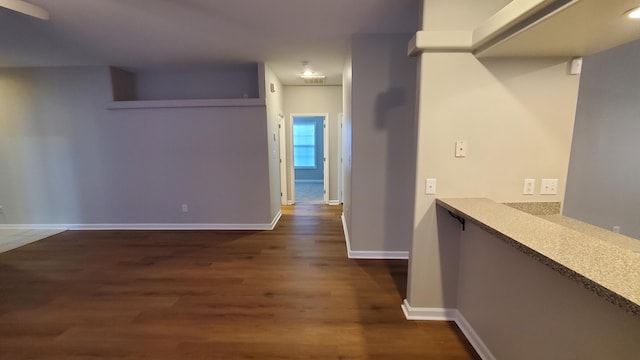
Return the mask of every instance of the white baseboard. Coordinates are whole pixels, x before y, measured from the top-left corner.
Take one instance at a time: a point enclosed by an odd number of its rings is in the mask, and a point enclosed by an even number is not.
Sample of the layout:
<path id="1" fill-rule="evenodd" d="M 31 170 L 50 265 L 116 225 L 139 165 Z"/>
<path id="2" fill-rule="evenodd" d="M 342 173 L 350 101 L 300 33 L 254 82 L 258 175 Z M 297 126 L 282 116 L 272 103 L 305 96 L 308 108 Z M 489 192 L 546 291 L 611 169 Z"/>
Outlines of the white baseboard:
<path id="1" fill-rule="evenodd" d="M 59 230 L 63 231 L 68 229 L 68 225 L 62 224 L 0 224 L 0 230 Z"/>
<path id="2" fill-rule="evenodd" d="M 480 337 L 464 317 L 458 310 L 457 312 L 457 317 L 455 321 L 458 326 L 461 330 L 469 342 L 483 360 L 494 360 L 496 359 L 493 355 L 490 350 Z"/>
<path id="3" fill-rule="evenodd" d="M 409 304 L 406 298 L 401 306 L 401 307 L 405 316 L 408 320 L 415 320 L 450 321 L 455 321 L 458 311 L 457 309 L 434 308 L 422 307 L 413 307 Z"/>
<path id="4" fill-rule="evenodd" d="M 270 225 L 269 231 L 270 230 L 274 230 L 274 229 L 281 218 L 282 216 L 282 211 L 280 210 L 279 209 L 276 215 L 272 221 Z"/>
<path id="5" fill-rule="evenodd" d="M 270 224 L 219 224 L 197 223 L 172 223 L 167 224 L 153 223 L 131 224 L 10 224 L 0 225 L 0 229 L 22 229 L 51 230 L 273 230 L 282 216 L 282 212 L 280 210 Z"/>
<path id="6" fill-rule="evenodd" d="M 198 223 L 196 224 L 72 224 L 68 225 L 68 230 L 224 230 L 228 231 L 237 230 L 273 230 L 272 225 L 270 224 L 214 224 Z"/>
<path id="7" fill-rule="evenodd" d="M 483 360 L 495 360 L 495 358 L 489 349 L 458 309 L 433 308 L 421 307 L 412 307 L 405 298 L 401 307 L 406 319 L 409 320 L 446 321 L 454 321 L 463 333 L 469 342 L 478 354 Z"/>
<path id="8" fill-rule="evenodd" d="M 328 204 L 333 206 L 337 205 L 340 205 L 340 201 L 338 200 L 329 200 Z"/>
<path id="9" fill-rule="evenodd" d="M 354 259 L 409 259 L 408 251 L 355 251 L 351 250 L 349 253 L 349 258 Z"/>
<path id="10" fill-rule="evenodd" d="M 353 259 L 408 259 L 409 255 L 408 251 L 355 251 L 351 249 L 349 233 L 346 225 L 346 221 L 344 213 L 342 213 L 341 217 L 346 244 L 347 250 L 347 254 L 348 258 Z"/>
<path id="11" fill-rule="evenodd" d="M 344 211 L 341 215 L 341 219 L 343 227 L 343 231 L 344 233 L 347 251 L 347 255 L 350 259 L 351 248 L 350 243 L 350 239 L 345 216 Z"/>

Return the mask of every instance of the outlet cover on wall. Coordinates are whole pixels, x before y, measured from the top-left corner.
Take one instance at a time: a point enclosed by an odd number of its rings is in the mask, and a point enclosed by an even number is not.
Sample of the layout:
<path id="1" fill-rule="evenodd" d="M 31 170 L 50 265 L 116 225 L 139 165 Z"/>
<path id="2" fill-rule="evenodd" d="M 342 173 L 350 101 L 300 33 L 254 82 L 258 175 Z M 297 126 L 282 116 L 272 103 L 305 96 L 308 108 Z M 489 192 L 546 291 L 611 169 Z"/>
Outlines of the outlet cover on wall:
<path id="1" fill-rule="evenodd" d="M 524 182 L 523 194 L 528 195 L 533 195 L 535 192 L 535 179 L 525 179 Z"/>
<path id="2" fill-rule="evenodd" d="M 436 193 L 436 179 L 426 179 L 425 186 L 425 194 L 428 195 L 435 195 Z"/>
<path id="3" fill-rule="evenodd" d="M 459 157 L 458 158 L 467 156 L 467 141 L 465 140 L 457 140 L 455 146 L 455 157 Z"/>
<path id="4" fill-rule="evenodd" d="M 557 194 L 558 183 L 558 179 L 542 179 L 541 182 L 540 194 L 545 195 L 553 195 Z"/>

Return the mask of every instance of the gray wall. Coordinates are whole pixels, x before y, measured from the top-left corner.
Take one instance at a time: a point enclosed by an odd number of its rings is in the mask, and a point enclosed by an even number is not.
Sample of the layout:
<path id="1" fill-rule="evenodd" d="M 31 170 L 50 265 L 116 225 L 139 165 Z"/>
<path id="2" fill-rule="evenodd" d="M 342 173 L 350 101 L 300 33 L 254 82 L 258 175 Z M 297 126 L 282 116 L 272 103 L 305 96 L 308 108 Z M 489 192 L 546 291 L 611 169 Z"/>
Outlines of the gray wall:
<path id="1" fill-rule="evenodd" d="M 111 97 L 108 68 L 99 67 L 63 68 L 0 69 L 0 205 L 4 207 L 0 222 L 7 224 L 75 224 L 187 223 L 228 224 L 269 224 L 272 220 L 270 208 L 268 153 L 266 139 L 267 127 L 264 107 L 187 108 L 124 110 L 105 110 Z M 189 213 L 181 212 L 181 204 L 189 204 Z"/>
<path id="2" fill-rule="evenodd" d="M 637 359 L 640 352 L 640 319 L 612 304 L 573 281 L 517 250 L 502 240 L 488 233 L 469 221 L 465 231 L 460 231 L 460 227 L 456 220 L 445 214 L 437 223 L 446 222 L 458 228 L 457 236 L 442 238 L 442 242 L 460 242 L 459 258 L 458 309 L 497 359 L 535 360 L 540 359 L 620 359 Z"/>
<path id="3" fill-rule="evenodd" d="M 621 227 L 621 233 L 635 238 L 640 239 L 640 223 L 637 218 L 640 207 L 640 168 L 638 157 L 640 153 L 640 142 L 636 139 L 640 131 L 640 122 L 637 117 L 640 110 L 640 71 L 636 68 L 640 62 L 640 40 L 601 53 L 584 58 L 578 101 L 563 214 L 610 230 L 616 225 Z"/>
<path id="4" fill-rule="evenodd" d="M 412 239 L 415 179 L 416 124 L 415 117 L 416 72 L 417 60 L 406 56 L 406 47 L 411 35 L 359 35 L 352 38 L 352 91 L 351 116 L 352 124 L 351 221 L 349 231 L 352 251 L 408 251 Z"/>
<path id="5" fill-rule="evenodd" d="M 324 171 L 323 160 L 324 154 L 323 117 L 316 117 L 294 116 L 294 125 L 300 123 L 312 123 L 315 127 L 315 136 L 316 152 L 315 157 L 316 165 L 316 169 L 295 168 L 295 181 L 303 180 L 324 181 Z"/>
<path id="6" fill-rule="evenodd" d="M 246 95 L 250 98 L 259 98 L 258 79 L 258 64 L 235 64 L 233 65 L 189 66 L 158 67 L 152 68 L 131 69 L 135 76 L 137 100 L 195 99 L 242 98 Z"/>

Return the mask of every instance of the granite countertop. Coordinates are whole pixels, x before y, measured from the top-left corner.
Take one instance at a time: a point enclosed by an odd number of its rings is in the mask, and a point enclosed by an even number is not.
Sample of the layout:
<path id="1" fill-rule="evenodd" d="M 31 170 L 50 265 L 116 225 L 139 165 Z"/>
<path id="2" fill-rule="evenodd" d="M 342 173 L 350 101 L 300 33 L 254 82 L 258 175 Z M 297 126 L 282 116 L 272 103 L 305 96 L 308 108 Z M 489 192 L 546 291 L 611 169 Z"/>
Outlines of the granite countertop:
<path id="1" fill-rule="evenodd" d="M 556 215 L 546 216 L 535 216 L 485 198 L 436 199 L 438 205 L 474 223 L 503 240 L 512 246 L 575 281 L 609 301 L 640 317 L 640 253 L 636 252 L 635 244 L 609 233 L 605 236 L 602 229 L 596 230 L 583 223 L 578 224 L 575 220 Z"/>
<path id="2" fill-rule="evenodd" d="M 537 215 L 541 218 L 559 224 L 587 235 L 592 236 L 617 246 L 636 252 L 640 252 L 640 240 L 625 236 L 578 220 L 557 214 L 558 215 Z"/>

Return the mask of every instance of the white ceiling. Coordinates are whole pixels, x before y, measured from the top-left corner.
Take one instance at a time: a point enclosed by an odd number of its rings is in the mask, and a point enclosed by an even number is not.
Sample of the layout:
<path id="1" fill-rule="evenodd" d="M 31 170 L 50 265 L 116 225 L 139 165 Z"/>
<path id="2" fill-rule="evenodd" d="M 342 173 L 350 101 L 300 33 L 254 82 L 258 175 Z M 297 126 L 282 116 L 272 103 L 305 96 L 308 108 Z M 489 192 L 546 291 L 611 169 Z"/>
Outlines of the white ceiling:
<path id="1" fill-rule="evenodd" d="M 241 62 L 266 62 L 285 84 L 301 84 L 297 76 L 302 69 L 301 61 L 308 60 L 311 68 L 328 76 L 328 83 L 339 85 L 352 34 L 371 33 L 412 33 L 418 30 L 418 18 L 419 0 L 114 0 L 29 0 L 50 12 L 51 20 L 43 21 L 0 8 L 0 66 L 57 66 L 102 65 L 131 66 Z"/>

